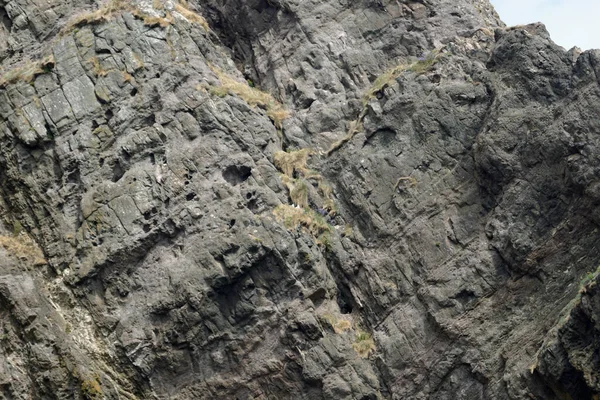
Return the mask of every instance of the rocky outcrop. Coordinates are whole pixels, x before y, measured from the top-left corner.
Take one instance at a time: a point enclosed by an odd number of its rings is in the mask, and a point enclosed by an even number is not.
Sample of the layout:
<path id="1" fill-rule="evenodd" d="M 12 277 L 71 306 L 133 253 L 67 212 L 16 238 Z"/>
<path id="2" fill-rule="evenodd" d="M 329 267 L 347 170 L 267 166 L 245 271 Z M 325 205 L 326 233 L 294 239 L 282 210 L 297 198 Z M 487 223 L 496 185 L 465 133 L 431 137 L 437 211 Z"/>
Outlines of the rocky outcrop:
<path id="1" fill-rule="evenodd" d="M 487 1 L 293 1 L 128 2 L 115 0 L 101 4 L 15 0 L 1 4 L 3 65 L 0 94 L 0 311 L 2 315 L 0 385 L 5 398 L 356 399 L 590 399 L 598 395 L 595 330 L 595 274 L 581 286 L 580 280 L 600 264 L 598 224 L 599 126 L 598 51 L 568 52 L 553 43 L 542 24 L 505 28 Z"/>

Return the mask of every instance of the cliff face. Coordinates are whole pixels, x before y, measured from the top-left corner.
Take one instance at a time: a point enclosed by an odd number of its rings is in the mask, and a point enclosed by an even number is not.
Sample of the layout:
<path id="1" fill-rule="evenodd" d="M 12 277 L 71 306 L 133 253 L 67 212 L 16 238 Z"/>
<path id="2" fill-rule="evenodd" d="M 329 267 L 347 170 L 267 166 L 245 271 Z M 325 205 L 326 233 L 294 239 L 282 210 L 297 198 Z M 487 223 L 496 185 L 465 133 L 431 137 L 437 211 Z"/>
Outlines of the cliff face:
<path id="1" fill-rule="evenodd" d="M 568 52 L 553 43 L 542 24 L 505 28 L 487 0 L 359 1 L 258 0 L 188 1 L 64 1 L 0 0 L 0 56 L 4 68 L 0 86 L 0 394 L 7 399 L 54 398 L 101 399 L 592 399 L 600 395 L 597 268 L 600 264 L 600 89 L 600 51 Z"/>

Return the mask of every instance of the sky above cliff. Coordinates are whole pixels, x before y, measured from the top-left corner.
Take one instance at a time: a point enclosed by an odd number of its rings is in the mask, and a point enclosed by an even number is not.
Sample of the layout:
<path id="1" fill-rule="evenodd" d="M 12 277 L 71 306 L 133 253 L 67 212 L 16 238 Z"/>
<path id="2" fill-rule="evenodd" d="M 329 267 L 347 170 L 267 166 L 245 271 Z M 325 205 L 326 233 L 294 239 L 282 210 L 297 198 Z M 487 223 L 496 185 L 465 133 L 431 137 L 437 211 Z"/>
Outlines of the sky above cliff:
<path id="1" fill-rule="evenodd" d="M 554 42 L 568 49 L 576 45 L 584 50 L 592 48 L 600 48 L 600 25 L 597 20 L 600 10 L 600 0 L 490 0 L 505 23 L 510 26 L 535 22 L 541 22 L 545 24 Z"/>

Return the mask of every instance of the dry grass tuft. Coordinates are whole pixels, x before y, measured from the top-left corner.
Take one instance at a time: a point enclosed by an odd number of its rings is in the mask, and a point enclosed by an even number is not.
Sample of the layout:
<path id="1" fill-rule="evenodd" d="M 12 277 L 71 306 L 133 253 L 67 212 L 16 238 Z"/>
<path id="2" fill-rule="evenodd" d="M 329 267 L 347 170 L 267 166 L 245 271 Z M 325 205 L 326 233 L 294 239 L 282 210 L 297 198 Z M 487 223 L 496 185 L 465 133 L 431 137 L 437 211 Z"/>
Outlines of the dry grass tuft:
<path id="1" fill-rule="evenodd" d="M 118 14 L 124 11 L 133 11 L 134 8 L 130 1 L 122 0 L 109 0 L 95 11 L 85 12 L 77 15 L 70 19 L 60 32 L 60 35 L 65 35 L 82 26 L 98 24 L 108 21 L 116 14 Z"/>
<path id="2" fill-rule="evenodd" d="M 306 208 L 309 204 L 308 200 L 309 190 L 308 191 L 309 180 L 313 180 L 317 182 L 317 188 L 323 198 L 322 208 L 327 211 L 329 215 L 333 215 L 337 213 L 337 207 L 333 198 L 333 191 L 331 187 L 324 182 L 323 177 L 314 171 L 308 169 L 307 165 L 308 157 L 315 152 L 311 149 L 307 148 L 289 152 L 279 151 L 274 153 L 274 164 L 282 173 L 282 181 L 289 191 L 293 204 Z M 328 243 L 327 238 L 323 238 L 324 244 Z"/>
<path id="3" fill-rule="evenodd" d="M 96 11 L 85 12 L 77 15 L 67 22 L 66 26 L 61 30 L 60 34 L 65 35 L 82 26 L 98 24 L 106 22 L 115 16 L 124 12 L 130 12 L 135 16 L 143 21 L 145 25 L 154 26 L 167 27 L 173 23 L 173 15 L 168 11 L 164 12 L 164 17 L 160 16 L 154 16 L 143 13 L 134 6 L 131 1 L 123 0 L 109 0 L 101 6 Z M 202 16 L 188 9 L 185 2 L 181 1 L 174 6 L 176 11 L 191 23 L 201 25 L 205 30 L 209 30 L 208 24 Z M 160 1 L 154 0 L 153 4 L 154 10 L 164 11 L 164 4 Z"/>
<path id="4" fill-rule="evenodd" d="M 184 4 L 177 3 L 179 4 L 175 4 L 175 10 L 185 18 L 191 23 L 197 24 L 203 27 L 207 31 L 209 30 L 209 26 L 205 18 L 198 14 L 186 8 Z"/>
<path id="5" fill-rule="evenodd" d="M 16 236 L 0 236 L 0 247 L 4 248 L 9 253 L 23 261 L 31 263 L 34 265 L 44 265 L 47 263 L 41 250 L 33 240 L 26 233 L 21 233 Z"/>
<path id="6" fill-rule="evenodd" d="M 171 14 L 167 12 L 165 17 L 157 16 L 153 16 L 144 14 L 138 11 L 134 11 L 134 15 L 142 20 L 144 24 L 151 27 L 155 26 L 159 26 L 164 28 L 172 24 L 173 18 Z"/>
<path id="7" fill-rule="evenodd" d="M 434 50 L 427 55 L 410 64 L 400 64 L 386 71 L 376 79 L 372 86 L 363 96 L 363 105 L 365 105 L 379 92 L 395 80 L 406 71 L 410 71 L 421 74 L 431 69 L 439 60 L 441 54 L 440 50 Z"/>
<path id="8" fill-rule="evenodd" d="M 363 111 L 357 120 L 351 121 L 347 134 L 339 140 L 332 144 L 330 148 L 326 153 L 327 156 L 331 155 L 332 153 L 336 151 L 349 141 L 359 132 L 363 130 L 363 125 L 362 120 L 364 117 L 364 109 Z"/>
<path id="9" fill-rule="evenodd" d="M 247 82 L 241 82 L 235 79 L 216 67 L 211 67 L 221 83 L 220 87 L 208 87 L 208 92 L 221 98 L 229 94 L 235 95 L 241 98 L 247 103 L 252 106 L 258 106 L 264 109 L 267 115 L 273 122 L 277 129 L 282 129 L 283 120 L 289 117 L 289 112 L 269 94 L 253 87 L 249 86 Z"/>
<path id="10" fill-rule="evenodd" d="M 351 329 L 352 325 L 350 321 L 342 318 L 338 319 L 334 315 L 330 314 L 324 314 L 322 317 L 332 328 L 336 334 L 341 334 Z"/>
<path id="11" fill-rule="evenodd" d="M 389 85 L 399 77 L 406 71 L 412 71 L 419 75 L 429 71 L 439 60 L 442 54 L 440 50 L 435 50 L 411 64 L 401 64 L 389 69 L 375 79 L 373 85 L 365 93 L 362 98 L 363 108 L 357 119 L 351 122 L 347 134 L 339 140 L 332 144 L 326 153 L 327 156 L 338 150 L 353 138 L 359 132 L 363 130 L 363 121 L 367 111 L 367 106 L 370 100 L 374 98 L 378 93 Z"/>
<path id="12" fill-rule="evenodd" d="M 372 86 L 367 91 L 363 96 L 363 105 L 365 105 L 379 92 L 400 76 L 400 75 L 410 67 L 406 64 L 400 64 L 384 72 L 384 73 L 377 77 Z"/>
<path id="13" fill-rule="evenodd" d="M 310 175 L 307 166 L 308 157 L 314 153 L 312 149 L 305 148 L 295 151 L 288 152 L 280 151 L 274 153 L 274 165 L 287 176 L 291 178 L 295 172 L 304 176 Z"/>
<path id="14" fill-rule="evenodd" d="M 107 75 L 108 71 L 107 71 L 103 69 L 99 60 L 97 57 L 91 57 L 88 61 L 91 63 L 92 67 L 92 73 L 97 77 L 102 77 Z"/>
<path id="15" fill-rule="evenodd" d="M 38 61 L 30 61 L 20 66 L 1 74 L 0 81 L 0 87 L 7 86 L 5 85 L 20 81 L 28 83 L 33 81 L 36 76 L 49 72 L 54 67 L 55 63 L 54 56 L 50 55 Z"/>

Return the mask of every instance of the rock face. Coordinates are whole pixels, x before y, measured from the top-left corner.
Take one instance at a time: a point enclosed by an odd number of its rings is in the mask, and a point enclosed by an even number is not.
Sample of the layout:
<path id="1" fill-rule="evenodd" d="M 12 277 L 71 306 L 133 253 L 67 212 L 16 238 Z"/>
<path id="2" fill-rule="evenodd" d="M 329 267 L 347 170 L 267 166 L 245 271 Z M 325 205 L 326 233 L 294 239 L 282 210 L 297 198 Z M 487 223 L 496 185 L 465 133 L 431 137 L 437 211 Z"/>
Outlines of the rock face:
<path id="1" fill-rule="evenodd" d="M 3 67 L 0 94 L 0 397 L 10 399 L 544 399 L 594 399 L 600 395 L 600 303 L 597 285 L 600 260 L 600 51 L 568 52 L 554 44 L 541 23 L 506 29 L 487 0 L 359 1 L 312 0 L 136 1 L 63 1 L 0 0 L 0 57 Z"/>

